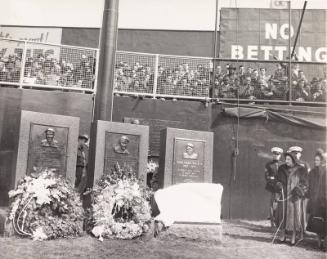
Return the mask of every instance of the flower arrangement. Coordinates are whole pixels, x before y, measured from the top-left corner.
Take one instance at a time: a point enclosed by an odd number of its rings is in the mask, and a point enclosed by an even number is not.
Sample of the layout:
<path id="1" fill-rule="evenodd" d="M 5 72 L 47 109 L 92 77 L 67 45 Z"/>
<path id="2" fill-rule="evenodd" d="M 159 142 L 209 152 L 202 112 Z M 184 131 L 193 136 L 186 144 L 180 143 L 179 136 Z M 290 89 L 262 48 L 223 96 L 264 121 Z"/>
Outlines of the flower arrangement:
<path id="1" fill-rule="evenodd" d="M 151 217 L 151 210 L 148 202 L 152 192 L 148 189 L 143 187 L 130 168 L 126 167 L 120 167 L 117 162 L 115 166 L 110 174 L 104 174 L 98 182 L 92 191 L 93 197 L 91 212 L 89 218 L 89 226 L 92 234 L 101 241 L 105 238 L 130 239 L 140 236 L 145 233 L 150 229 Z"/>
<path id="2" fill-rule="evenodd" d="M 82 206 L 79 196 L 75 191 L 68 180 L 61 176 L 59 176 L 51 171 L 46 170 L 39 173 L 26 176 L 20 180 L 16 189 L 9 192 L 9 198 L 13 200 L 10 206 L 9 214 L 7 219 L 11 224 L 15 234 L 20 236 L 33 238 L 35 240 L 55 239 L 61 237 L 72 237 L 81 235 L 83 231 L 84 212 Z"/>
<path id="3" fill-rule="evenodd" d="M 155 191 L 159 189 L 158 177 L 158 170 L 159 166 L 158 162 L 154 161 L 155 160 L 150 159 L 147 164 L 147 174 L 151 175 L 150 176 L 150 185 L 153 191 Z"/>
<path id="4" fill-rule="evenodd" d="M 159 167 L 158 163 L 154 161 L 151 159 L 150 159 L 147 164 L 147 173 L 155 173 L 157 168 Z"/>

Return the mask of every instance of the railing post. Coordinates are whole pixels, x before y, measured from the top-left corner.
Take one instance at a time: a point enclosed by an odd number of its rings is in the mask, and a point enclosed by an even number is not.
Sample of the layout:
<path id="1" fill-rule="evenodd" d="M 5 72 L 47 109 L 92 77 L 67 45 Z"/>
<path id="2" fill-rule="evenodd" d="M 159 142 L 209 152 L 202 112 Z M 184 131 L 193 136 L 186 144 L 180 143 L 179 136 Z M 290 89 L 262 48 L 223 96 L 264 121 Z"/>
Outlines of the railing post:
<path id="1" fill-rule="evenodd" d="M 158 71 L 159 61 L 159 54 L 156 54 L 155 56 L 154 75 L 153 90 L 153 99 L 155 99 L 156 98 L 157 88 Z"/>
<path id="2" fill-rule="evenodd" d="M 92 117 L 91 121 L 93 122 L 94 120 L 95 104 L 95 98 L 97 86 L 98 77 L 99 61 L 99 56 L 100 50 L 98 49 L 94 50 L 96 51 L 96 57 L 95 72 L 94 76 L 95 76 L 93 87 L 92 100 Z"/>
<path id="3" fill-rule="evenodd" d="M 289 94 L 289 105 L 292 105 L 292 73 L 291 69 L 292 65 L 291 46 L 291 1 L 289 0 L 288 3 L 288 13 L 289 17 L 288 18 L 289 32 L 288 41 L 289 39 L 288 46 L 289 59 L 288 70 L 288 76 Z"/>
<path id="4" fill-rule="evenodd" d="M 95 77 L 93 90 L 93 94 L 96 94 L 96 91 L 98 78 L 99 60 L 99 52 L 100 52 L 98 48 L 96 51 L 96 57 L 95 72 Z"/>
<path id="5" fill-rule="evenodd" d="M 21 64 L 21 68 L 19 82 L 19 88 L 23 88 L 24 71 L 25 69 L 26 59 L 27 45 L 27 41 L 24 41 L 24 46 L 22 56 Z"/>

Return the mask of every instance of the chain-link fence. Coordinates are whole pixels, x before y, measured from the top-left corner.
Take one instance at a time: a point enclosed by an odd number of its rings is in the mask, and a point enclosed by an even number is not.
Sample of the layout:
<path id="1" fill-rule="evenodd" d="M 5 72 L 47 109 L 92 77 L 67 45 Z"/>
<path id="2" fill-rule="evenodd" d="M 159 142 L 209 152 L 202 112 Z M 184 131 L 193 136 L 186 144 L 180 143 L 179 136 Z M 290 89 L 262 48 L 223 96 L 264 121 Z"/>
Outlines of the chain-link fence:
<path id="1" fill-rule="evenodd" d="M 209 98 L 210 80 L 212 66 L 211 58 L 186 57 L 138 53 L 119 51 L 116 54 L 116 61 L 114 87 L 115 92 L 121 94 L 138 94 L 149 95 L 155 97 L 160 97 L 198 99 Z"/>
<path id="2" fill-rule="evenodd" d="M 163 56 L 159 55 L 159 61 L 157 81 L 157 93 L 164 95 L 170 95 L 183 97 L 187 96 L 202 97 L 209 97 L 211 63 L 211 59 L 201 58 L 188 57 L 168 56 Z"/>
<path id="3" fill-rule="evenodd" d="M 22 67 L 22 60 L 23 54 L 24 42 L 15 41 L 9 40 L 0 40 L 0 84 L 5 83 L 8 85 L 16 85 L 20 83 Z"/>
<path id="4" fill-rule="evenodd" d="M 327 95 L 326 72 L 327 64 L 310 62 L 302 62 L 292 61 L 291 64 L 286 61 L 246 61 L 220 60 L 216 59 L 214 63 L 213 97 L 228 100 L 238 99 L 244 101 L 248 100 L 268 102 L 316 102 L 325 103 Z M 293 86 L 290 89 L 289 85 Z M 291 68 L 289 74 L 289 67 Z"/>
<path id="5" fill-rule="evenodd" d="M 326 63 L 292 61 L 290 65 L 289 61 L 263 61 L 219 59 L 154 54 L 117 51 L 114 78 L 114 92 L 118 94 L 144 95 L 152 97 L 186 99 L 200 99 L 217 98 L 221 100 L 231 101 L 240 100 L 246 102 L 298 102 L 326 103 L 327 96 Z M 98 58 L 98 50 L 96 49 L 4 39 L 0 39 L 0 85 L 24 88 L 63 89 L 91 93 L 95 92 Z M 291 69 L 289 74 L 289 64 Z"/>
<path id="6" fill-rule="evenodd" d="M 14 40 L 0 39 L 0 85 L 10 85 L 22 88 L 62 89 L 87 92 L 92 93 L 95 89 L 95 84 L 97 64 L 97 56 L 98 50 L 96 49 L 50 44 Z"/>
<path id="7" fill-rule="evenodd" d="M 116 52 L 116 61 L 114 77 L 114 91 L 123 93 L 132 92 L 152 94 L 154 90 L 154 77 L 156 73 L 156 55 L 146 54 L 141 53 L 121 52 Z"/>
<path id="8" fill-rule="evenodd" d="M 250 60 L 212 59 L 208 58 L 144 54 L 119 51 L 116 56 L 115 91 L 119 93 L 141 94 L 150 95 L 154 97 L 163 97 L 185 99 L 191 99 L 217 98 L 223 100 L 240 100 L 246 102 L 310 102 L 325 103 L 327 94 L 326 77 L 326 63 L 292 61 L 290 65 L 288 61 L 256 61 Z M 291 69 L 289 75 L 289 64 Z"/>

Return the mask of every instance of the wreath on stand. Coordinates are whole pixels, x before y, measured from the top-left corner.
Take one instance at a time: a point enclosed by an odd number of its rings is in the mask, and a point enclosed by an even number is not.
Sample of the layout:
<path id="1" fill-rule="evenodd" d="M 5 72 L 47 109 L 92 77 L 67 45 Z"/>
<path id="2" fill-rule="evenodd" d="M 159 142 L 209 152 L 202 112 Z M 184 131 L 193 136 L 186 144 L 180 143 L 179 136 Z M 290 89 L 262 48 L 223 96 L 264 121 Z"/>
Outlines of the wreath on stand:
<path id="1" fill-rule="evenodd" d="M 132 239 L 141 235 L 149 231 L 151 222 L 151 211 L 149 201 L 151 194 L 150 190 L 142 186 L 142 184 L 136 177 L 132 169 L 125 165 L 121 167 L 118 163 L 116 163 L 111 173 L 102 175 L 101 179 L 96 184 L 92 192 L 93 199 L 91 209 L 89 213 L 88 224 L 88 228 L 91 233 L 101 241 L 105 238 L 116 239 Z"/>
<path id="2" fill-rule="evenodd" d="M 7 234 L 15 234 L 21 237 L 29 237 L 35 240 L 55 239 L 61 237 L 71 237 L 80 236 L 83 232 L 83 227 L 84 213 L 81 201 L 78 193 L 73 189 L 72 185 L 66 178 L 59 176 L 53 172 L 48 170 L 34 173 L 19 180 L 17 188 L 9 192 L 9 197 L 12 201 L 10 205 L 9 212 L 7 219 L 7 223 L 12 231 Z"/>

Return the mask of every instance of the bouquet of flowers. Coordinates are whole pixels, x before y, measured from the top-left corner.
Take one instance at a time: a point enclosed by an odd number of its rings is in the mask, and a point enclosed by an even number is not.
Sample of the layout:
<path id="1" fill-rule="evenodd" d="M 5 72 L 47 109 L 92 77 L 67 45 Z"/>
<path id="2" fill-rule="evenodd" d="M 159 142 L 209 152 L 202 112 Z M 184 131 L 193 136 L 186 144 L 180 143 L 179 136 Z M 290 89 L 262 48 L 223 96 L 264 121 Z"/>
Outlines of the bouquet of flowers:
<path id="1" fill-rule="evenodd" d="M 153 191 L 155 191 L 159 189 L 158 174 L 158 170 L 159 166 L 157 162 L 150 159 L 147 164 L 147 174 L 150 174 L 150 185 Z"/>
<path id="2" fill-rule="evenodd" d="M 110 174 L 104 174 L 93 189 L 93 201 L 88 223 L 91 233 L 101 241 L 105 238 L 130 239 L 140 236 L 150 229 L 151 217 L 151 210 L 148 202 L 152 192 L 148 189 L 143 187 L 130 168 L 126 167 L 120 167 L 118 163 L 116 163 L 115 167 Z"/>
<path id="3" fill-rule="evenodd" d="M 78 194 L 73 188 L 68 180 L 61 176 L 57 175 L 51 171 L 46 170 L 34 175 L 26 176 L 20 180 L 16 189 L 9 192 L 9 197 L 13 200 L 10 206 L 9 214 L 7 219 L 11 224 L 15 234 L 21 236 L 33 238 L 35 240 L 55 239 L 61 237 L 72 237 L 81 235 L 83 231 L 84 211 Z"/>
<path id="4" fill-rule="evenodd" d="M 155 173 L 157 168 L 160 166 L 156 163 L 156 162 L 151 159 L 147 164 L 147 173 Z"/>

